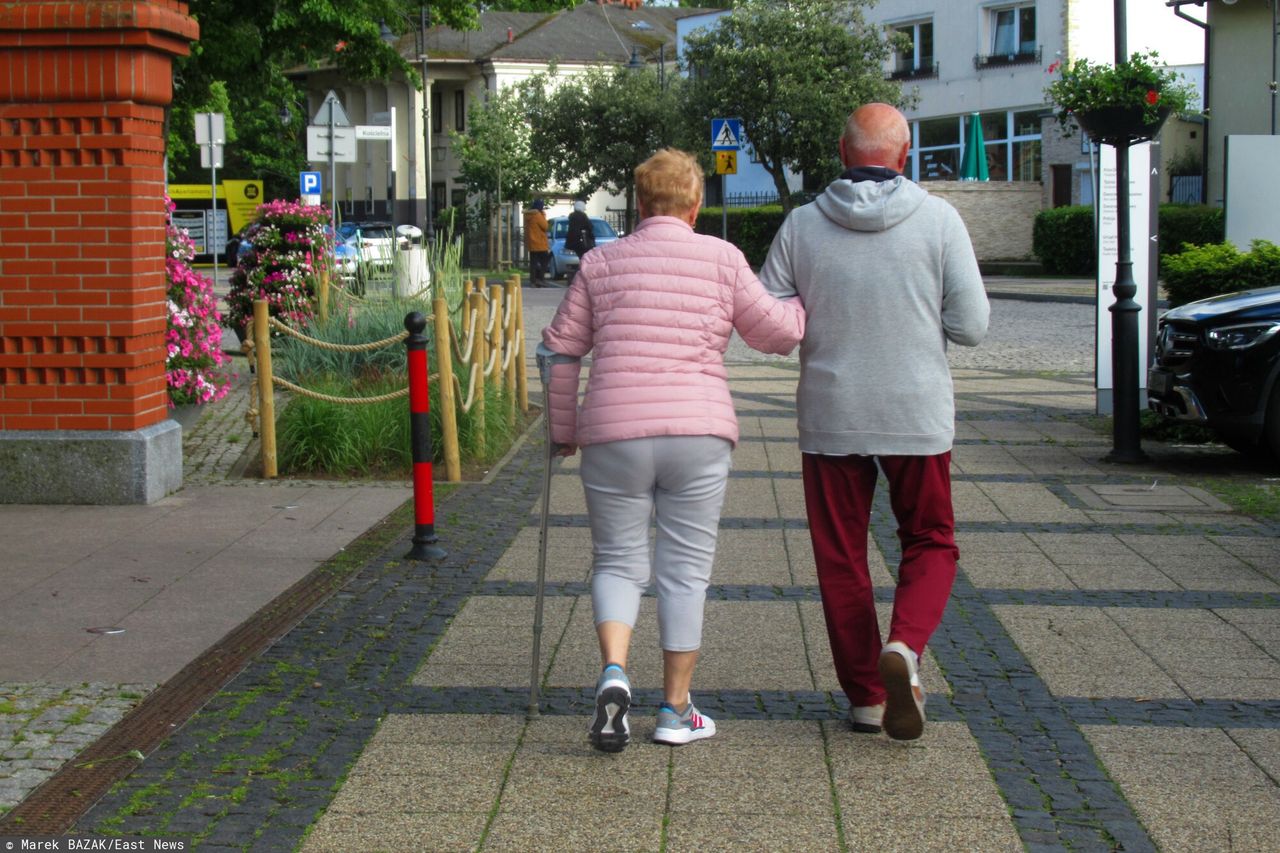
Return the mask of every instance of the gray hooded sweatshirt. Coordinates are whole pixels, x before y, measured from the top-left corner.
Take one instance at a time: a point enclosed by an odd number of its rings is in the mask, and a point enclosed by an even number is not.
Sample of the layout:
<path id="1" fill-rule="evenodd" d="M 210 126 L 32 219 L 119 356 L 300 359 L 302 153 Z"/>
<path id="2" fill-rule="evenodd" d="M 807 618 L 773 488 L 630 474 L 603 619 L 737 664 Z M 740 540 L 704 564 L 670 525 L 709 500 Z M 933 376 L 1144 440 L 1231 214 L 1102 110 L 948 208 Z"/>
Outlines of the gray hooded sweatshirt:
<path id="1" fill-rule="evenodd" d="M 797 400 L 801 452 L 831 455 L 934 455 L 951 450 L 954 434 L 954 396 L 946 352 L 947 341 L 968 346 L 978 345 L 987 331 L 989 305 L 967 230 L 953 207 L 900 175 L 888 181 L 836 179 L 814 203 L 793 210 L 776 234 L 760 278 L 776 296 L 799 295 L 807 314 L 807 329 L 800 348 L 801 372 Z"/>

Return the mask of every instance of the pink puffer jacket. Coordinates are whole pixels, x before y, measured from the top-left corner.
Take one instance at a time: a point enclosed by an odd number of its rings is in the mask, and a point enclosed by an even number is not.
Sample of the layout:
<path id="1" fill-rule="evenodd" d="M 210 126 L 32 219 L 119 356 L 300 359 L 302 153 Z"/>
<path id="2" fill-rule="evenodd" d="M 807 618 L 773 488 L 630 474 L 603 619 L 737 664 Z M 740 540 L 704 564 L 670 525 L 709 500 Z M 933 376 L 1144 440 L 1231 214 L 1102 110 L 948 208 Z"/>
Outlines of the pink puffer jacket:
<path id="1" fill-rule="evenodd" d="M 778 300 L 766 291 L 737 247 L 711 236 L 696 234 L 684 220 L 660 215 L 643 220 L 631 235 L 587 253 L 550 326 L 543 330 L 543 343 L 554 352 L 577 359 L 593 351 L 593 362 L 581 410 L 577 405 L 579 361 L 552 364 L 549 394 L 553 441 L 581 445 L 663 435 L 716 435 L 737 444 L 738 427 L 722 358 L 734 328 L 748 345 L 766 353 L 789 354 L 804 336 L 805 314 L 798 300 Z"/>

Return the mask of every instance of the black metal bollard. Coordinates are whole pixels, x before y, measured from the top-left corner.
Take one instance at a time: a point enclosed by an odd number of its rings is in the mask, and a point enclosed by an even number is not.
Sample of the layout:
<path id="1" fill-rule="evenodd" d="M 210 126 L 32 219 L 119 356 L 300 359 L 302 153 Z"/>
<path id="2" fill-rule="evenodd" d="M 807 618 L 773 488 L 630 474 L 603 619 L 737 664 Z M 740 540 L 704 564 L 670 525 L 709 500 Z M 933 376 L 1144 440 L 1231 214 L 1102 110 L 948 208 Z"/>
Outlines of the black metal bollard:
<path id="1" fill-rule="evenodd" d="M 427 338 L 423 333 L 427 322 L 425 316 L 419 312 L 413 312 L 405 316 L 404 325 L 410 336 L 406 339 L 410 405 L 411 437 L 415 515 L 415 534 L 412 540 L 413 546 L 404 559 L 422 560 L 439 559 L 447 556 L 447 552 L 437 544 L 438 540 L 434 530 L 434 513 L 432 459 L 433 455 L 429 419 L 429 389 L 428 385 Z"/>

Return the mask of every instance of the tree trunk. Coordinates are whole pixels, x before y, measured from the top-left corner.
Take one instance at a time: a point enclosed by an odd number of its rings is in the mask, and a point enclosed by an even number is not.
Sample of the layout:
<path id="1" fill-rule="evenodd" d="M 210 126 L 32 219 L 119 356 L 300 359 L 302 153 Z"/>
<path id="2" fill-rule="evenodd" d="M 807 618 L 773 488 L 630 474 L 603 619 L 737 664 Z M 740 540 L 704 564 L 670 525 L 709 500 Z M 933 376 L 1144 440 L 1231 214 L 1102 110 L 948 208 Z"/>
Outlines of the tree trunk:
<path id="1" fill-rule="evenodd" d="M 768 169 L 771 175 L 783 210 L 784 216 L 791 212 L 793 205 L 790 191 L 787 185 L 785 177 L 785 167 L 779 165 L 776 170 Z"/>
<path id="2" fill-rule="evenodd" d="M 625 189 L 625 205 L 626 209 L 625 214 L 625 232 L 628 234 L 632 233 L 634 221 L 635 192 L 634 183 L 628 182 Z"/>

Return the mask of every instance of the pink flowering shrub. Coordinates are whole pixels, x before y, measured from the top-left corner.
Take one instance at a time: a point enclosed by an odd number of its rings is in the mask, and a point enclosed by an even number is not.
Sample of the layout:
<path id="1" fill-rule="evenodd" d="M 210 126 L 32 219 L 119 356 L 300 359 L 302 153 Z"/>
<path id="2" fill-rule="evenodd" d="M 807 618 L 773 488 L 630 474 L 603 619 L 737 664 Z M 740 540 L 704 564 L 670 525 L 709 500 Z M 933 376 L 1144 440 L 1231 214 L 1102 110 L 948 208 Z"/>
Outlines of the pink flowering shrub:
<path id="1" fill-rule="evenodd" d="M 229 391 L 231 375 L 224 369 L 231 361 L 221 350 L 222 318 L 218 310 L 212 281 L 190 267 L 196 249 L 186 231 L 176 228 L 170 220 L 166 229 L 166 273 L 167 289 L 166 374 L 170 406 L 208 403 L 221 399 Z M 170 215 L 176 206 L 166 198 L 166 208 Z"/>
<path id="2" fill-rule="evenodd" d="M 276 200 L 258 206 L 255 220 L 244 235 L 253 248 L 240 259 L 232 276 L 228 304 L 228 323 L 243 336 L 246 325 L 253 315 L 253 304 L 256 299 L 267 299 L 271 315 L 296 327 L 309 325 L 313 315 L 316 281 L 330 254 L 327 225 L 330 221 L 330 213 L 326 207 L 304 205 L 297 201 Z"/>

